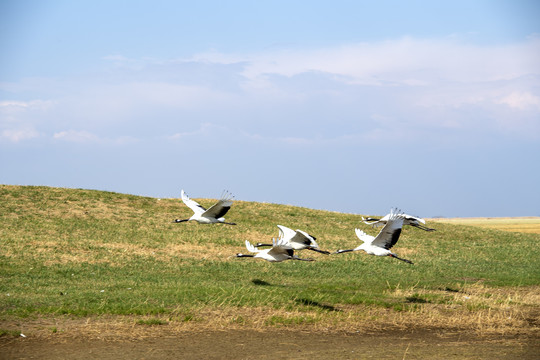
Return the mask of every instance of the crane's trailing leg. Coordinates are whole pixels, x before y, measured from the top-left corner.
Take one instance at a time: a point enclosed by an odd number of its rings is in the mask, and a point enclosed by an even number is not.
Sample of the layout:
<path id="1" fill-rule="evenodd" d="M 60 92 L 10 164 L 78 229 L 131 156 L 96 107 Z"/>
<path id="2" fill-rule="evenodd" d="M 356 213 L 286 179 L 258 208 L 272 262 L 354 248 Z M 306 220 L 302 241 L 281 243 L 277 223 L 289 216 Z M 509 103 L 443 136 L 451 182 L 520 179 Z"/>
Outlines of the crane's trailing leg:
<path id="1" fill-rule="evenodd" d="M 416 227 L 422 230 L 430 232 L 432 231 L 436 231 L 436 229 L 427 227 L 419 224 L 410 224 L 411 226 Z"/>
<path id="2" fill-rule="evenodd" d="M 388 256 L 392 257 L 405 262 L 411 264 L 415 264 L 411 261 L 403 258 L 401 258 L 394 254 L 389 254 Z"/>
<path id="3" fill-rule="evenodd" d="M 300 258 L 295 256 L 290 259 L 292 260 L 307 261 L 315 261 L 314 259 L 308 258 Z"/>

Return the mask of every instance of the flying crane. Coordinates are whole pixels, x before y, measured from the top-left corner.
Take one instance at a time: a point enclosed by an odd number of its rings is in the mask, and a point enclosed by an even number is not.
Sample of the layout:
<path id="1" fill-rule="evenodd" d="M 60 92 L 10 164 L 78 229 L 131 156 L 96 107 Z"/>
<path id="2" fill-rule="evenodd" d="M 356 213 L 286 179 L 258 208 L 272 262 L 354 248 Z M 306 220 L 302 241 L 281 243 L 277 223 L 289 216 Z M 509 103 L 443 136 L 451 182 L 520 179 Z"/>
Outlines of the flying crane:
<path id="1" fill-rule="evenodd" d="M 406 214 L 402 214 L 403 220 L 403 225 L 409 225 L 421 229 L 425 231 L 436 231 L 436 229 L 430 228 L 422 224 L 426 223 L 424 219 L 410 215 Z M 387 215 L 379 219 L 370 217 L 366 218 L 362 217 L 363 222 L 366 224 L 371 225 L 375 227 L 379 227 L 384 226 L 387 222 L 391 214 L 387 214 Z M 398 212 L 397 208 L 395 211 Z"/>
<path id="2" fill-rule="evenodd" d="M 294 251 L 287 243 L 280 239 L 273 239 L 273 244 L 271 248 L 262 250 L 258 249 L 254 246 L 247 240 L 245 242 L 247 250 L 256 254 L 244 254 L 240 253 L 236 254 L 236 257 L 250 257 L 263 259 L 270 262 L 280 262 L 288 260 L 315 261 L 312 259 L 304 259 L 294 255 Z"/>
<path id="3" fill-rule="evenodd" d="M 205 208 L 195 201 L 189 198 L 187 194 L 182 189 L 181 194 L 181 198 L 185 205 L 189 207 L 194 213 L 189 219 L 175 219 L 174 222 L 178 223 L 190 221 L 195 221 L 202 224 L 208 224 L 221 223 L 231 225 L 237 225 L 232 222 L 225 222 L 225 218 L 223 217 L 229 210 L 233 202 L 234 197 L 231 193 L 224 191 L 219 201 L 217 202 L 208 209 Z"/>
<path id="4" fill-rule="evenodd" d="M 280 225 L 276 225 L 279 229 L 279 238 L 289 245 L 292 249 L 297 250 L 301 250 L 306 249 L 314 251 L 325 254 L 330 254 L 330 252 L 326 251 L 320 249 L 315 237 L 301 230 L 293 230 L 287 227 Z M 272 246 L 272 244 L 257 243 L 255 246 L 257 247 L 268 246 Z"/>
<path id="5" fill-rule="evenodd" d="M 389 256 L 408 263 L 412 264 L 414 263 L 409 260 L 398 257 L 394 252 L 393 254 L 390 250 L 398 241 L 405 218 L 404 219 L 404 214 L 391 210 L 391 211 L 383 228 L 376 237 L 367 234 L 359 229 L 355 229 L 355 232 L 358 238 L 364 242 L 361 245 L 353 249 L 343 250 L 338 250 L 333 254 L 364 250 L 368 255 L 383 256 Z"/>

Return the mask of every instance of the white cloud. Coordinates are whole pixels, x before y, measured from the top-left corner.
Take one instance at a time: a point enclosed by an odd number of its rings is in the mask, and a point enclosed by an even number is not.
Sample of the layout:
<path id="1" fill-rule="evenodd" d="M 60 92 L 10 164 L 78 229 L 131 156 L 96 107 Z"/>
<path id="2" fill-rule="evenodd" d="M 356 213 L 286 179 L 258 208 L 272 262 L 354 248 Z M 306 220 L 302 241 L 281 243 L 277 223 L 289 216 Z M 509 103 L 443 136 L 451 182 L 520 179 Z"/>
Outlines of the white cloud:
<path id="1" fill-rule="evenodd" d="M 50 101 L 39 100 L 27 101 L 21 101 L 8 100 L 4 101 L 0 101 L 0 108 L 46 108 L 50 106 L 54 102 Z"/>
<path id="2" fill-rule="evenodd" d="M 36 128 L 35 123 L 39 121 L 28 119 L 34 117 L 39 118 L 38 114 L 42 115 L 53 106 L 54 102 L 42 100 L 22 101 L 8 100 L 0 101 L 0 140 L 16 143 L 27 140 L 35 139 L 41 137 L 40 133 Z"/>
<path id="3" fill-rule="evenodd" d="M 166 136 L 167 139 L 172 140 L 178 140 L 184 138 L 196 137 L 197 136 L 203 135 L 211 131 L 216 128 L 216 126 L 212 124 L 208 123 L 202 123 L 199 129 L 192 131 L 182 132 L 178 132 L 172 135 L 168 136 Z"/>
<path id="4" fill-rule="evenodd" d="M 519 110 L 524 110 L 533 108 L 534 109 L 540 110 L 540 96 L 533 95 L 529 92 L 514 92 L 504 97 L 498 102 Z"/>
<path id="5" fill-rule="evenodd" d="M 89 132 L 85 131 L 79 131 L 70 130 L 66 131 L 61 131 L 53 134 L 54 139 L 67 141 L 74 142 L 94 142 L 100 140 L 97 136 Z"/>
<path id="6" fill-rule="evenodd" d="M 5 100 L 0 102 L 0 114 L 7 115 L 19 113 L 29 111 L 44 111 L 50 109 L 54 105 L 54 101 L 37 100 L 27 101 L 23 101 Z"/>
<path id="7" fill-rule="evenodd" d="M 130 136 L 121 136 L 112 138 L 106 137 L 100 137 L 93 133 L 83 130 L 79 131 L 75 130 L 65 130 L 54 133 L 52 137 L 55 140 L 70 142 L 75 143 L 94 143 L 114 145 L 119 145 L 130 144 L 135 143 L 139 141 L 138 139 Z"/>
<path id="8" fill-rule="evenodd" d="M 513 117 L 508 115 L 503 119 L 498 109 L 505 107 L 518 118 L 525 109 L 530 113 L 540 112 L 539 80 L 540 76 L 540 38 L 536 37 L 517 44 L 493 46 L 474 46 L 452 38 L 438 39 L 424 39 L 404 38 L 374 43 L 361 43 L 316 49 L 296 49 L 238 54 L 227 54 L 216 52 L 197 54 L 187 59 L 130 59 L 118 54 L 106 57 L 115 66 L 101 75 L 80 79 L 25 80 L 18 84 L 1 85 L 4 91 L 16 93 L 27 91 L 56 100 L 0 101 L 0 130 L 5 132 L 2 138 L 24 139 L 23 131 L 18 137 L 12 129 L 38 129 L 60 141 L 83 142 L 108 142 L 131 141 L 135 138 L 201 139 L 215 134 L 220 126 L 228 128 L 228 133 L 257 134 L 286 144 L 307 145 L 315 139 L 320 142 L 342 139 L 354 134 L 366 141 L 379 139 L 389 133 L 397 140 L 409 141 L 416 136 L 426 136 L 425 132 L 442 130 L 501 129 L 500 125 Z M 27 132 L 26 140 L 36 136 L 37 132 Z M 531 124 L 531 119 L 525 119 L 520 123 Z M 104 139 L 94 134 L 107 134 Z"/>
<path id="9" fill-rule="evenodd" d="M 31 128 L 26 128 L 24 129 L 7 129 L 3 130 L 0 134 L 0 139 L 6 140 L 10 142 L 17 143 L 24 140 L 28 140 L 36 138 L 40 136 L 40 135 L 35 129 Z"/>
<path id="10" fill-rule="evenodd" d="M 461 43 L 451 38 L 429 40 L 406 38 L 376 43 L 360 43 L 320 49 L 283 50 L 256 54 L 248 54 L 244 56 L 210 53 L 197 55 L 192 59 L 223 63 L 244 62 L 248 64 L 243 75 L 254 82 L 271 74 L 289 77 L 303 73 L 314 71 L 336 75 L 343 80 L 358 84 L 376 84 L 380 85 L 399 84 L 421 86 L 442 81 L 461 81 L 466 82 L 507 80 L 530 74 L 540 74 L 540 38 L 532 37 L 522 43 L 496 46 L 477 46 Z"/>
<path id="11" fill-rule="evenodd" d="M 28 102 L 16 101 L 0 101 L 0 107 L 2 110 L 17 109 L 24 109 L 29 107 L 29 103 Z"/>
<path id="12" fill-rule="evenodd" d="M 516 111 L 523 110 L 539 111 L 540 37 L 531 37 L 518 44 L 474 46 L 450 37 L 445 39 L 423 39 L 405 38 L 375 43 L 362 43 L 319 49 L 285 50 L 243 55 L 212 52 L 195 56 L 192 60 L 228 64 L 236 62 L 245 64 L 242 74 L 245 78 L 243 89 L 249 101 L 262 104 L 262 109 L 272 103 L 277 109 L 292 107 L 291 116 L 282 121 L 277 115 L 275 125 L 301 121 L 295 116 L 298 107 L 317 109 L 321 103 L 334 105 L 336 113 L 357 112 L 365 128 L 356 132 L 364 133 L 367 140 L 380 138 L 381 134 L 390 134 L 403 140 L 417 136 L 429 136 L 425 131 L 452 129 L 456 131 L 492 130 L 507 134 L 500 124 L 509 121 L 496 108 L 503 104 Z M 323 119 L 315 121 L 305 128 L 306 134 L 290 134 L 292 140 L 310 135 L 310 129 L 320 130 L 328 139 L 341 137 L 324 129 Z M 531 119 L 514 119 L 514 123 L 529 124 L 522 128 L 523 135 L 530 136 Z M 390 121 L 369 121 L 370 113 L 377 113 Z M 514 126 L 514 134 L 520 134 L 520 126 Z M 350 121 L 343 129 L 354 125 Z M 318 83 L 315 78 L 327 80 Z"/>

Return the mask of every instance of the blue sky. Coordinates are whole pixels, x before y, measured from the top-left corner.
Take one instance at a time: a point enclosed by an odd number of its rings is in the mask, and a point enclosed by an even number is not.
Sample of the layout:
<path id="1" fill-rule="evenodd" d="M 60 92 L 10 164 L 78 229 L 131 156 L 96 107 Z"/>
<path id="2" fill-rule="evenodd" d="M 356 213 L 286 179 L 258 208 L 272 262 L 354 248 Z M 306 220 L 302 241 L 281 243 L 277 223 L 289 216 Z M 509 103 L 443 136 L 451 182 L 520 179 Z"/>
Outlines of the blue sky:
<path id="1" fill-rule="evenodd" d="M 540 1 L 226 1 L 60 1 L 0 0 L 0 183 L 98 189 L 149 196 L 178 198 L 182 187 L 191 197 L 217 197 L 226 188 L 240 200 L 272 202 L 361 214 L 386 214 L 392 206 L 418 216 L 540 216 L 540 21 Z"/>

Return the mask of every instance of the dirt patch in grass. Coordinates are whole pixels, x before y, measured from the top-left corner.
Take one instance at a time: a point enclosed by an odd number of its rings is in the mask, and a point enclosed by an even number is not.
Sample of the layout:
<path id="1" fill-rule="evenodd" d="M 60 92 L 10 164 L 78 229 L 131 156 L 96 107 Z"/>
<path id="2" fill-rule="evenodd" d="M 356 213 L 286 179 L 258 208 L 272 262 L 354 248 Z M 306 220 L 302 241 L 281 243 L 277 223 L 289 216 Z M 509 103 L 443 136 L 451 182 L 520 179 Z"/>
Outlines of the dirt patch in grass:
<path id="1" fill-rule="evenodd" d="M 57 359 L 75 358 L 80 359 L 179 359 L 326 359 L 330 358 L 347 359 L 519 359 L 525 360 L 536 359 L 540 350 L 539 339 L 526 336 L 481 336 L 444 329 L 412 328 L 404 330 L 386 329 L 374 332 L 314 331 L 303 329 L 266 329 L 260 330 L 246 329 L 194 330 L 172 331 L 164 325 L 138 325 L 146 330 L 148 336 L 132 338 L 110 336 L 110 332 L 104 332 L 101 337 L 89 337 L 82 333 L 77 336 L 52 336 L 45 338 L 36 337 L 0 338 L 0 359 L 38 358 Z"/>

